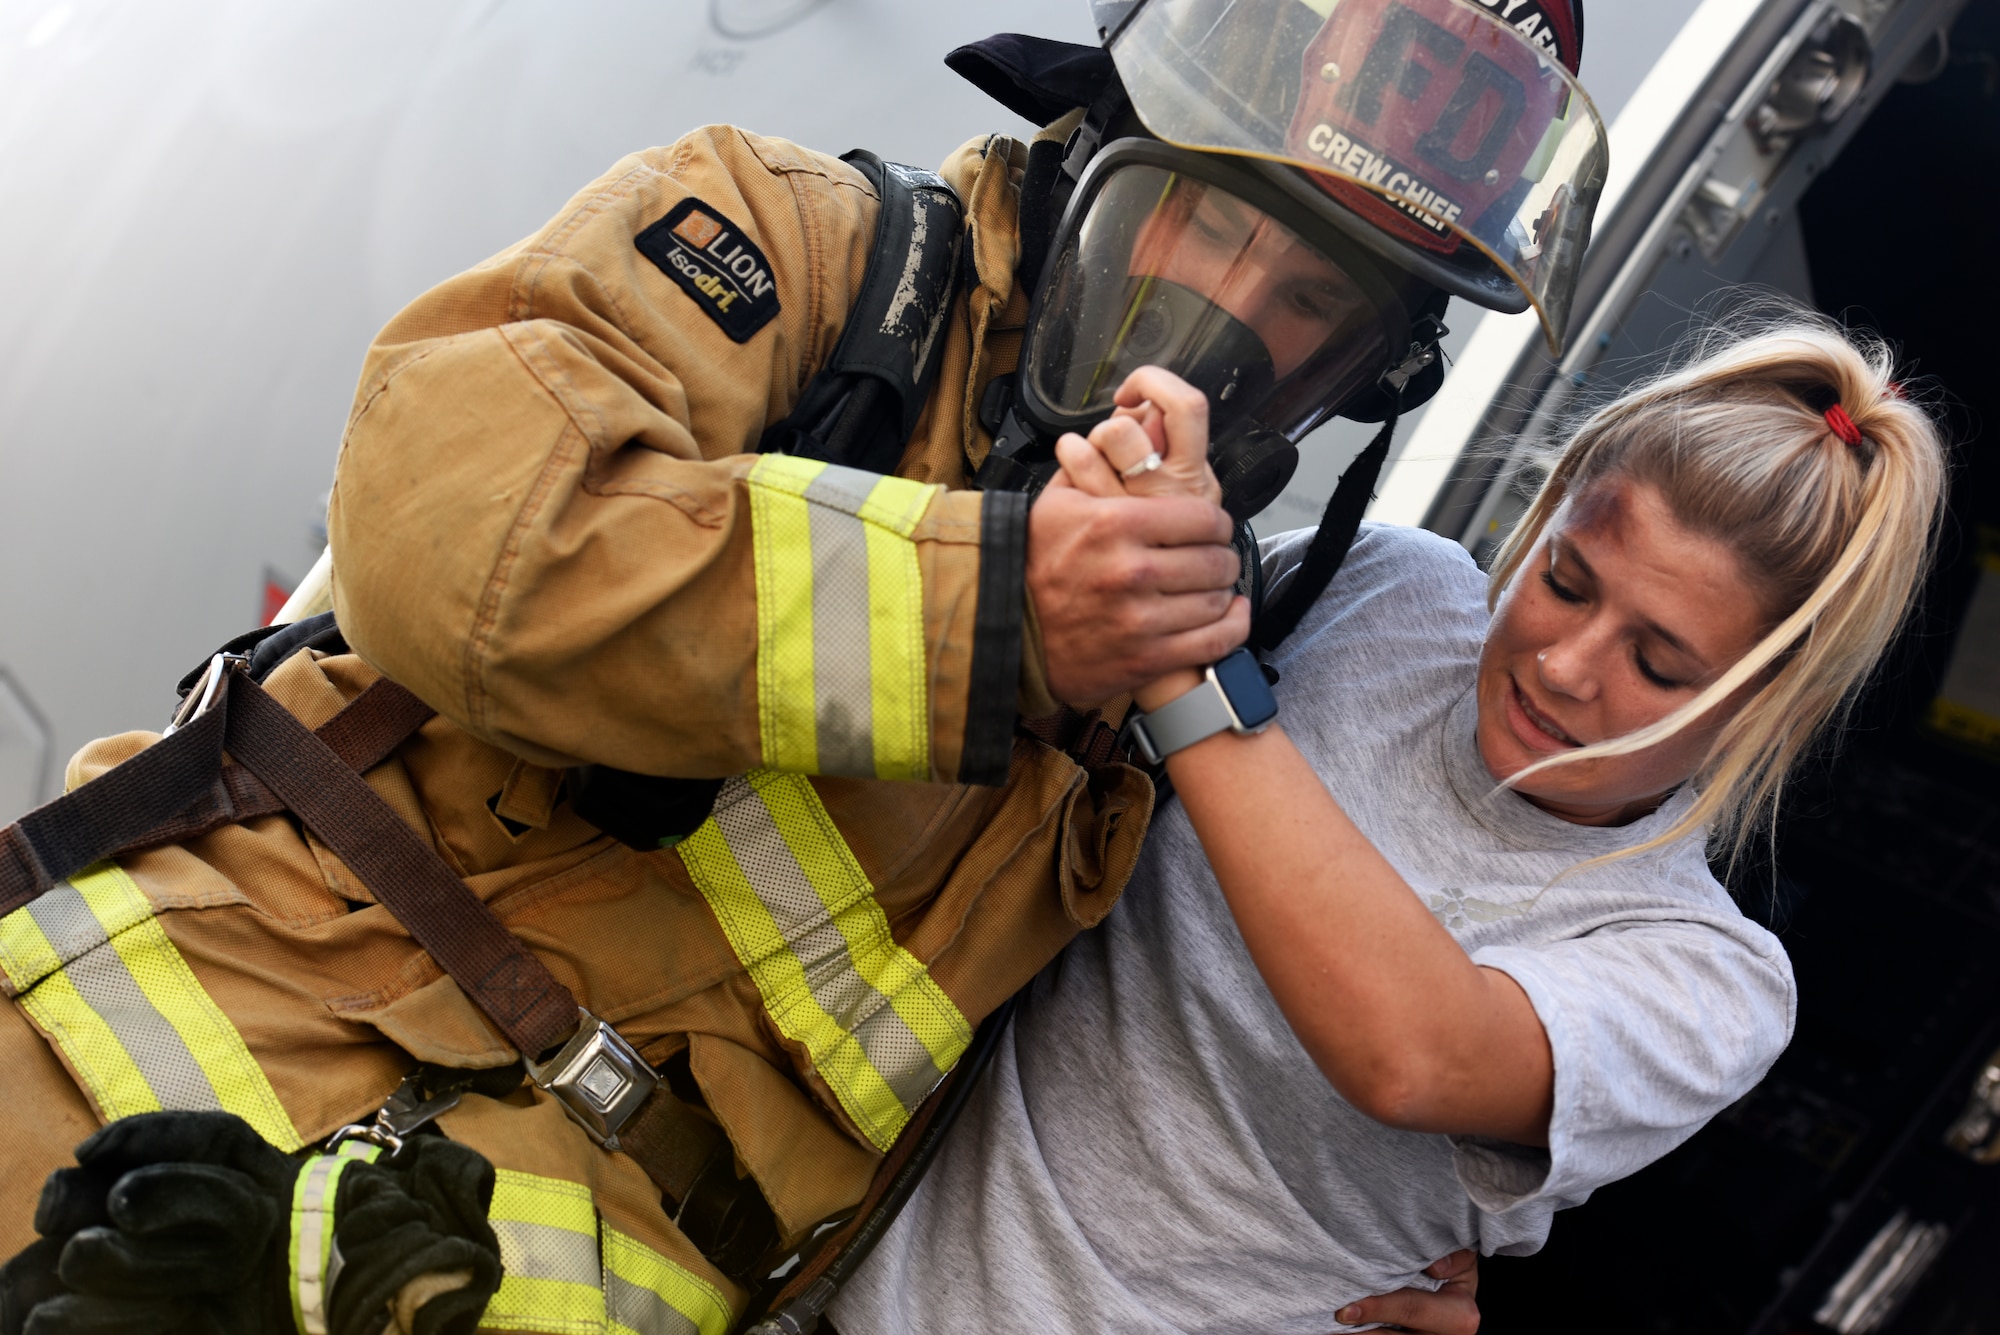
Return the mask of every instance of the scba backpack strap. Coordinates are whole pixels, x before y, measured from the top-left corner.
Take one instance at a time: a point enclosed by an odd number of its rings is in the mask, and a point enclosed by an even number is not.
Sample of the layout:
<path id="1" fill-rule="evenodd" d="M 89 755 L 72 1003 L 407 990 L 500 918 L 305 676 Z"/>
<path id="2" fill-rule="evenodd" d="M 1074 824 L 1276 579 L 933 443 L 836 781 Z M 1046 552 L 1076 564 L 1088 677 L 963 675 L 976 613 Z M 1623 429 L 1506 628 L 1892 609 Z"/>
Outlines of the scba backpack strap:
<path id="1" fill-rule="evenodd" d="M 808 384 L 792 414 L 764 432 L 759 451 L 793 454 L 881 474 L 893 473 L 930 392 L 943 351 L 945 323 L 955 295 L 964 233 L 964 210 L 955 190 L 937 173 L 884 160 L 864 149 L 842 157 L 875 185 L 881 202 L 873 245 L 860 292 L 831 355 Z"/>
<path id="2" fill-rule="evenodd" d="M 261 644 L 246 639 L 194 675 L 174 725 L 160 742 L 0 831 L 0 915 L 25 908 L 92 864 L 135 850 L 178 842 L 254 817 L 289 811 L 348 867 L 521 1054 L 528 1076 L 607 1149 L 629 1153 L 662 1191 L 670 1216 L 717 1267 L 739 1283 L 756 1278 L 758 1262 L 778 1243 L 776 1219 L 753 1182 L 734 1173 L 734 1154 L 724 1133 L 675 1094 L 613 1028 L 580 1008 L 575 997 L 364 779 L 435 713 L 393 680 L 379 679 L 317 730 L 309 729 L 254 680 Z M 330 617 L 321 625 L 300 628 L 272 651 L 295 652 L 335 630 Z"/>

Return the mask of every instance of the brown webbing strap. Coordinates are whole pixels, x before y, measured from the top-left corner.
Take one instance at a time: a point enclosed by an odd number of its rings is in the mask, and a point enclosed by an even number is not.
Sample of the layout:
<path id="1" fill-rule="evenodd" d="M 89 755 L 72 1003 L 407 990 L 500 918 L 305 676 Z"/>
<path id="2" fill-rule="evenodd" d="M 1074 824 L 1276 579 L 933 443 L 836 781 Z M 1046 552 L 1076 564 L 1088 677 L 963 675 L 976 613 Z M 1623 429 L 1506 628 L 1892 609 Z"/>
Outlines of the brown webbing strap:
<path id="1" fill-rule="evenodd" d="M 243 673 L 231 670 L 212 707 L 177 732 L 0 832 L 0 915 L 22 906 L 74 872 L 119 853 L 191 839 L 226 825 L 290 810 L 333 851 L 524 1055 L 538 1056 L 565 1040 L 577 1027 L 576 999 L 362 778 L 434 716 L 434 711 L 394 681 L 379 679 L 313 732 Z M 754 1185 L 738 1179 L 727 1135 L 661 1084 L 622 1132 L 622 1146 L 671 1200 L 692 1233 L 702 1233 L 732 1276 L 745 1276 L 774 1239 L 774 1224 Z"/>
<path id="2" fill-rule="evenodd" d="M 186 841 L 229 824 L 283 811 L 283 801 L 242 766 L 223 764 L 227 701 L 219 701 L 215 708 L 96 779 L 44 805 L 0 831 L 0 915 L 14 911 L 70 875 L 100 861 L 137 849 Z M 356 771 L 379 764 L 434 713 L 400 685 L 384 679 L 373 684 L 319 729 L 321 737 Z"/>
<path id="3" fill-rule="evenodd" d="M 579 1009 L 572 995 L 410 827 L 336 752 L 240 671 L 228 678 L 226 746 L 230 753 L 268 787 L 346 865 L 525 1056 L 536 1056 L 558 1045 L 576 1030 Z"/>
<path id="4" fill-rule="evenodd" d="M 1064 704 L 1056 713 L 1016 720 L 1019 731 L 1069 755 L 1086 769 L 1096 769 L 1115 761 L 1124 761 L 1127 755 L 1118 745 L 1118 729 L 1105 718 L 1102 709 L 1093 709 L 1084 714 Z"/>
<path id="5" fill-rule="evenodd" d="M 362 773 L 382 763 L 436 712 L 400 685 L 385 678 L 372 684 L 315 732 L 351 768 Z M 194 839 L 225 826 L 283 812 L 287 805 L 265 784 L 241 764 L 225 764 L 205 798 L 134 842 L 116 850 L 117 854 Z M 158 745 L 171 744 L 171 737 Z"/>
<path id="6" fill-rule="evenodd" d="M 536 1056 L 562 1043 L 577 1027 L 578 1007 L 574 997 L 328 742 L 349 740 L 343 729 L 330 739 L 313 734 L 246 676 L 231 675 L 227 748 L 331 849 L 525 1056 Z M 742 1280 L 775 1240 L 775 1223 L 755 1184 L 736 1177 L 734 1152 L 725 1135 L 661 1083 L 620 1133 L 620 1144 L 672 1202 L 685 1231 L 725 1273 Z"/>
<path id="7" fill-rule="evenodd" d="M 620 1148 L 642 1165 L 662 1192 L 672 1200 L 674 1210 L 685 1200 L 711 1161 L 727 1151 L 734 1158 L 726 1137 L 719 1127 L 704 1118 L 663 1084 L 640 1108 L 619 1133 Z"/>
<path id="8" fill-rule="evenodd" d="M 94 781 L 31 812 L 0 833 L 0 913 L 10 912 L 48 890 L 54 883 L 142 837 L 206 794 L 220 769 L 225 720 L 210 711 L 169 739 L 175 744 L 150 747 Z"/>
<path id="9" fill-rule="evenodd" d="M 436 714 L 433 709 L 396 682 L 381 677 L 333 717 L 314 731 L 356 773 L 364 772 L 386 761 L 390 755 Z"/>

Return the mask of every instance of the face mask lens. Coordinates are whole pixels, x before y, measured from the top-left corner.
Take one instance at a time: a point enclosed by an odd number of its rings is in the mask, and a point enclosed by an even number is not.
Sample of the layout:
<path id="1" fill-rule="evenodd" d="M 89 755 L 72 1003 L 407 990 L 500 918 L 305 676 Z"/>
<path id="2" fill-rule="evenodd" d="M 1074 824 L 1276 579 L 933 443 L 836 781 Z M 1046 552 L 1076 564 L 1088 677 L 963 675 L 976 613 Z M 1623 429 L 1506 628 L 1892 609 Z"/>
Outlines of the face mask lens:
<path id="1" fill-rule="evenodd" d="M 1204 391 L 1211 402 L 1211 433 L 1219 440 L 1254 423 L 1263 432 L 1291 436 L 1322 416 L 1383 368 L 1388 340 L 1382 301 L 1345 266 L 1324 254 L 1277 219 L 1200 178 L 1147 163 L 1119 166 L 1102 182 L 1074 231 L 1062 239 L 1024 359 L 1024 375 L 1049 429 L 1086 429 L 1111 412 L 1118 387 L 1140 366 L 1163 366 Z"/>

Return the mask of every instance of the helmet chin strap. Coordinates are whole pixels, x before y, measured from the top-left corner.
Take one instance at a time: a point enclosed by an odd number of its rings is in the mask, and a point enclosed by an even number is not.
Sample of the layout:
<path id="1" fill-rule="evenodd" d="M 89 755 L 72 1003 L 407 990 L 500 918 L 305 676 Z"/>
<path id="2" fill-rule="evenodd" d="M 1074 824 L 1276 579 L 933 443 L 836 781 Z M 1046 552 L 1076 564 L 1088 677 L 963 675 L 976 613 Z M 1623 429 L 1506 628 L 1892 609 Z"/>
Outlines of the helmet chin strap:
<path id="1" fill-rule="evenodd" d="M 1291 633 L 1336 574 L 1356 536 L 1389 449 L 1402 409 L 1399 396 L 1374 438 L 1342 474 L 1300 566 L 1255 615 L 1248 646 L 1261 655 L 1276 649 Z"/>
<path id="2" fill-rule="evenodd" d="M 1275 650 L 1294 630 L 1337 573 L 1353 543 L 1374 491 L 1405 405 L 1405 394 L 1413 379 L 1431 370 L 1440 360 L 1439 342 L 1448 331 L 1434 315 L 1422 316 L 1405 357 L 1381 376 L 1375 390 L 1387 399 L 1387 410 L 1377 434 L 1341 475 L 1302 562 L 1278 592 L 1257 609 L 1248 645 L 1262 655 Z"/>

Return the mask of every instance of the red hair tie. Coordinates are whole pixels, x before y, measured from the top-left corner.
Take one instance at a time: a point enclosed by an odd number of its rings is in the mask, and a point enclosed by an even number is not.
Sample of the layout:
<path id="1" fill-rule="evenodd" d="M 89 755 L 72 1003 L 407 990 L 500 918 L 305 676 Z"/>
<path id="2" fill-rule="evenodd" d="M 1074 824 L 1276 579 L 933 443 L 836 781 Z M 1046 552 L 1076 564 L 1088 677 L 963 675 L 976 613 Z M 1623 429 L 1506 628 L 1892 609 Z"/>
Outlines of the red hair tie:
<path id="1" fill-rule="evenodd" d="M 1841 405 L 1836 404 L 1826 410 L 1824 416 L 1829 429 L 1841 440 L 1850 447 L 1859 447 L 1863 442 L 1862 433 Z"/>

